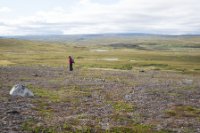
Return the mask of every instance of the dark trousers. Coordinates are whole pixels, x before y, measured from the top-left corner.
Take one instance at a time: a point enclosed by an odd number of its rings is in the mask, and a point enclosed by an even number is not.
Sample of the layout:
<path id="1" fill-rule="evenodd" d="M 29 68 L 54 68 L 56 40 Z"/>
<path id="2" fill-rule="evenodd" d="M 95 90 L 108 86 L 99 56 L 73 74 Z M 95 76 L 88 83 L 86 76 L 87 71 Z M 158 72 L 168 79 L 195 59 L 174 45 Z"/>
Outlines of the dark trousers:
<path id="1" fill-rule="evenodd" d="M 70 65 L 69 70 L 72 71 L 73 71 L 73 64 L 71 62 Z"/>

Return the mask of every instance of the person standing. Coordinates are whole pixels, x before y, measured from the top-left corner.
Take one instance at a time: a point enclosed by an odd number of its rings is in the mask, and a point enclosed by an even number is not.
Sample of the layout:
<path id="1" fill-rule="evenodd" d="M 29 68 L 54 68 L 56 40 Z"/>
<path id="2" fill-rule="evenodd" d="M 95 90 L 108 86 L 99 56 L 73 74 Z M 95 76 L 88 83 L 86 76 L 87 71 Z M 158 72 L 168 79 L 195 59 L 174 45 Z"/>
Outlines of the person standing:
<path id="1" fill-rule="evenodd" d="M 70 56 L 69 57 L 69 70 L 72 71 L 73 71 L 73 63 L 75 63 L 73 58 Z"/>

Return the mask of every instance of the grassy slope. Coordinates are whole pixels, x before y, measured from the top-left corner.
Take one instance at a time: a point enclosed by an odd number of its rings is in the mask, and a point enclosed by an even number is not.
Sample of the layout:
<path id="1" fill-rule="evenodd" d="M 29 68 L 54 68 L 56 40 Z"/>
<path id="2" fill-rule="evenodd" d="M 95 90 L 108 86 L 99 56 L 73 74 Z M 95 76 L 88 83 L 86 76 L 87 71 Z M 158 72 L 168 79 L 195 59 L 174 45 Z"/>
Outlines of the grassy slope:
<path id="1" fill-rule="evenodd" d="M 112 38 L 84 40 L 79 42 L 70 43 L 64 42 L 57 43 L 53 43 L 34 41 L 30 41 L 10 39 L 0 39 L 0 65 L 40 65 L 61 66 L 65 66 L 67 62 L 66 59 L 68 55 L 74 55 L 76 62 L 76 66 L 81 67 L 101 67 L 106 68 L 125 69 L 129 70 L 133 68 L 154 69 L 164 69 L 171 70 L 188 71 L 192 71 L 199 72 L 200 64 L 200 37 L 187 37 L 167 38 L 155 37 L 151 38 L 147 37 L 139 37 L 137 38 Z M 103 49 L 108 51 L 99 52 L 98 49 Z M 111 62 L 109 59 L 117 59 Z"/>

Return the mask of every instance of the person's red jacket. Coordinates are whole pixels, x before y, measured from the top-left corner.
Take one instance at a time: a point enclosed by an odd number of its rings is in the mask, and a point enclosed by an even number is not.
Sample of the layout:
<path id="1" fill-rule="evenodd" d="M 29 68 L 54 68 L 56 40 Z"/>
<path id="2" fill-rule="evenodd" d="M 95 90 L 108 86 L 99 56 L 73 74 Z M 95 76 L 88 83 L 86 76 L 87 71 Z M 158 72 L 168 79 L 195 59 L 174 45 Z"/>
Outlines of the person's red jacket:
<path id="1" fill-rule="evenodd" d="M 74 63 L 74 61 L 70 55 L 69 57 L 69 62 L 70 64 Z"/>

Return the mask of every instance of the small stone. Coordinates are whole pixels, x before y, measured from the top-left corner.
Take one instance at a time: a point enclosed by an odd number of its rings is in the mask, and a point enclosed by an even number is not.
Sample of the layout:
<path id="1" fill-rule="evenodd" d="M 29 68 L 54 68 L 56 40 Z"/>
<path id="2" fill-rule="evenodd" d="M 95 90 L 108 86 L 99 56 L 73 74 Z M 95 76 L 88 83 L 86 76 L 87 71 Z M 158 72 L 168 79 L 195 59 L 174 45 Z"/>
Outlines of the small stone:
<path id="1" fill-rule="evenodd" d="M 132 95 L 130 94 L 126 94 L 124 97 L 125 100 L 128 101 L 132 100 Z"/>
<path id="2" fill-rule="evenodd" d="M 5 113 L 10 114 L 17 114 L 21 113 L 15 110 L 10 110 L 12 111 L 8 111 Z"/>
<path id="3" fill-rule="evenodd" d="M 35 73 L 36 74 L 33 74 L 34 77 L 38 77 L 39 75 Z"/>
<path id="4" fill-rule="evenodd" d="M 41 127 L 42 125 L 41 121 L 40 123 L 39 121 L 36 125 L 38 126 L 36 127 Z"/>
<path id="5" fill-rule="evenodd" d="M 194 80 L 189 79 L 185 79 L 184 78 L 183 83 L 188 85 L 192 85 L 193 81 Z"/>

